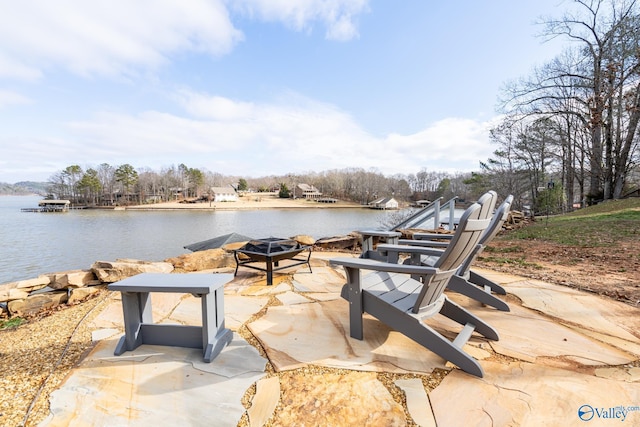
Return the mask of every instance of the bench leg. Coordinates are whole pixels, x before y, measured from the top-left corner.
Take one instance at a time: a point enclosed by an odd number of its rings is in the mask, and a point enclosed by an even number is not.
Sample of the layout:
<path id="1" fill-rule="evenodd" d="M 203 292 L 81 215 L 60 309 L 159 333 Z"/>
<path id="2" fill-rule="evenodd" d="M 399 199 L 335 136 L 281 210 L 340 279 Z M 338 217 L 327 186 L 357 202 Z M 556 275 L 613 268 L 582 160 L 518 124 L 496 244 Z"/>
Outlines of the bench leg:
<path id="1" fill-rule="evenodd" d="M 131 351 L 143 344 L 143 337 L 141 327 L 143 323 L 152 323 L 152 310 L 150 297 L 149 293 L 131 292 L 121 292 L 123 311 L 125 334 L 118 343 L 114 352 L 114 355 L 118 356 L 122 354 L 126 351 Z"/>
<path id="2" fill-rule="evenodd" d="M 221 352 L 224 347 L 232 341 L 233 335 L 231 330 L 225 328 L 224 315 L 224 288 L 222 287 L 207 295 L 207 294 L 201 296 L 202 315 L 202 324 L 203 358 L 206 363 L 210 362 Z"/>

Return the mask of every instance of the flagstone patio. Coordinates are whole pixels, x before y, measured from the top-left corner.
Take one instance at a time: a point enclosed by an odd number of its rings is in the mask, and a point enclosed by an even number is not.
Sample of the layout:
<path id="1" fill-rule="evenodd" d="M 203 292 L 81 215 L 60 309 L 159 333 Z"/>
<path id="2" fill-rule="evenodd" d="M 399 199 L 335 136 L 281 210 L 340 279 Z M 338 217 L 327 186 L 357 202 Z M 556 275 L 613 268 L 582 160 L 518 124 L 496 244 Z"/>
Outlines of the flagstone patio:
<path id="1" fill-rule="evenodd" d="M 500 334 L 499 342 L 473 337 L 464 349 L 478 359 L 486 372 L 482 379 L 467 374 L 370 316 L 365 316 L 363 341 L 349 338 L 348 303 L 338 296 L 345 279 L 341 270 L 330 267 L 327 260 L 338 255 L 315 251 L 312 256 L 313 274 L 305 266 L 274 274 L 274 286 L 267 286 L 264 273 L 242 272 L 225 286 L 225 325 L 234 332 L 233 340 L 211 364 L 202 362 L 202 350 L 146 345 L 117 357 L 112 354 L 123 329 L 122 310 L 119 293 L 112 293 L 105 309 L 91 321 L 96 346 L 50 398 L 51 415 L 41 426 L 98 425 L 146 426 L 150 425 L 237 426 L 290 425 L 329 426 L 382 425 L 458 426 L 463 425 L 494 426 L 585 425 L 583 420 L 590 416 L 602 423 L 622 420 L 603 417 L 610 408 L 623 407 L 627 425 L 640 424 L 640 313 L 637 308 L 572 289 L 489 271 L 481 271 L 504 286 L 511 312 L 501 312 L 451 292 L 450 297 L 494 326 Z M 155 322 L 200 325 L 200 300 L 191 295 L 152 294 Z M 427 321 L 446 335 L 454 336 L 450 320 L 436 317 Z"/>

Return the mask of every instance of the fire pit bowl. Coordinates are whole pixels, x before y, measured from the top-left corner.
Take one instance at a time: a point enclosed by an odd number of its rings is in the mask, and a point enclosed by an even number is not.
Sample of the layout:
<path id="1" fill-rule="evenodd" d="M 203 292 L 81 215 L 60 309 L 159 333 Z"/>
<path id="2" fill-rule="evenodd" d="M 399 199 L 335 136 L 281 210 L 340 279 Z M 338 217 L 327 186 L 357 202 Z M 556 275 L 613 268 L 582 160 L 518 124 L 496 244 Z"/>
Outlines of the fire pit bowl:
<path id="1" fill-rule="evenodd" d="M 311 247 L 301 244 L 295 240 L 272 237 L 260 239 L 254 239 L 248 242 L 239 249 L 234 250 L 234 256 L 236 263 L 236 267 L 234 276 L 237 275 L 238 269 L 241 266 L 267 272 L 267 286 L 272 285 L 273 279 L 273 271 L 277 271 L 282 269 L 304 264 L 307 264 L 311 273 L 311 267 L 309 262 L 311 254 Z M 279 262 L 287 259 L 288 262 L 280 267 Z M 297 256 L 305 251 L 309 253 L 306 255 Z M 265 263 L 264 267 L 260 264 Z"/>

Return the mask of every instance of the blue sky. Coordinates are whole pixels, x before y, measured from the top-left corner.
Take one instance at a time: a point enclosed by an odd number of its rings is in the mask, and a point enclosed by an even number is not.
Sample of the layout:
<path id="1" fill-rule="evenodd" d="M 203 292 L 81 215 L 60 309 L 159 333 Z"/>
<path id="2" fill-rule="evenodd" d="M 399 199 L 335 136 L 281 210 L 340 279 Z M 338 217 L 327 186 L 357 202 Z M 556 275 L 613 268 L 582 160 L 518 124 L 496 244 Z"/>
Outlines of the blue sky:
<path id="1" fill-rule="evenodd" d="M 390 175 L 415 173 L 421 170 L 453 172 L 477 170 L 495 149 L 488 141 L 487 130 L 499 118 L 495 108 L 500 87 L 553 58 L 561 48 L 560 42 L 545 43 L 535 36 L 543 29 L 533 23 L 542 16 L 560 17 L 567 4 L 559 0 L 475 0 L 440 2 L 425 0 L 384 1 L 380 0 L 136 0 L 22 0 L 0 0 L 0 182 L 43 181 L 73 163 L 86 168 L 105 163 L 157 170 L 178 164 L 224 174 L 251 177 L 358 167 Z"/>

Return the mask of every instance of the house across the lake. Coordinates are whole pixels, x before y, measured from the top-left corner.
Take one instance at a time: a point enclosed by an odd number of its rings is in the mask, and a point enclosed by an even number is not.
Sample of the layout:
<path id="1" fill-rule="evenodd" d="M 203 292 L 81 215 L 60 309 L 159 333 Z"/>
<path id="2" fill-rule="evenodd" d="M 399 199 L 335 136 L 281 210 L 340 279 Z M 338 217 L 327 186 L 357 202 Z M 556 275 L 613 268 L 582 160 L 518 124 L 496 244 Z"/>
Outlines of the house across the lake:
<path id="1" fill-rule="evenodd" d="M 211 193 L 213 196 L 213 202 L 233 202 L 238 201 L 238 194 L 234 188 L 230 186 L 226 187 L 211 187 Z"/>
<path id="2" fill-rule="evenodd" d="M 305 199 L 316 199 L 321 198 L 322 194 L 317 188 L 312 185 L 302 183 L 297 185 L 294 189 L 293 194 L 293 198 L 297 198 L 301 197 Z"/>
<path id="3" fill-rule="evenodd" d="M 373 209 L 380 209 L 385 210 L 398 209 L 399 205 L 396 199 L 392 197 L 388 197 L 384 198 L 380 198 L 369 203 L 369 207 Z"/>

